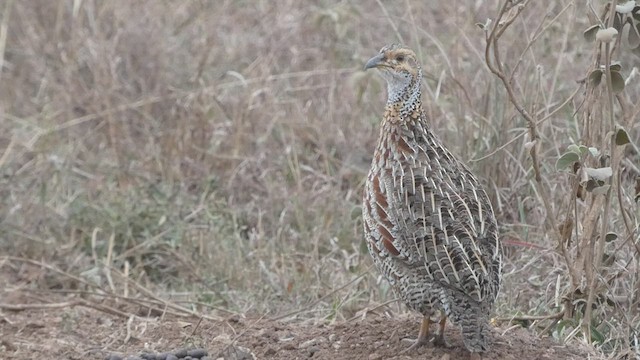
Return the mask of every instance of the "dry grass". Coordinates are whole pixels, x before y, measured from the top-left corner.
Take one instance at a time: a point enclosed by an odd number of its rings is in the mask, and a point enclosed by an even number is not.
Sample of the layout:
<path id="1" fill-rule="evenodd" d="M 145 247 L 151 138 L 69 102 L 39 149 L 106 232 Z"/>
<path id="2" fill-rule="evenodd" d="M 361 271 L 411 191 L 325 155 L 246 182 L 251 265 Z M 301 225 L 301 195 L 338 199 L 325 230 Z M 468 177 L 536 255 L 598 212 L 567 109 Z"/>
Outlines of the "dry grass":
<path id="1" fill-rule="evenodd" d="M 167 298 L 175 292 L 233 312 L 253 312 L 275 316 L 297 310 L 299 316 L 327 319 L 349 319 L 361 310 L 392 299 L 393 295 L 371 266 L 362 239 L 360 204 L 363 181 L 374 146 L 385 94 L 383 84 L 374 74 L 361 72 L 362 64 L 384 44 L 401 40 L 417 50 L 425 65 L 427 110 L 440 136 L 485 180 L 498 216 L 507 256 L 503 290 L 496 311 L 502 318 L 517 314 L 542 315 L 564 311 L 562 319 L 522 322 L 563 340 L 584 337 L 580 325 L 588 291 L 596 295 L 589 337 L 613 357 L 638 351 L 640 271 L 637 254 L 639 211 L 634 199 L 639 156 L 630 145 L 620 147 L 612 165 L 617 174 L 603 227 L 604 200 L 592 195 L 577 201 L 575 174 L 555 169 L 555 163 L 572 142 L 609 150 L 606 86 L 588 90 L 582 81 L 594 66 L 597 50 L 581 34 L 596 18 L 581 1 L 529 2 L 500 40 L 501 56 L 517 98 L 537 123 L 537 161 L 541 178 L 536 182 L 526 121 L 511 103 L 502 83 L 485 65 L 485 33 L 475 25 L 498 15 L 499 1 L 399 2 L 302 2 L 290 0 L 164 2 L 31 0 L 1 3 L 0 41 L 7 30 L 0 90 L 0 248 L 7 254 L 44 261 L 113 292 L 133 291 L 124 279 L 132 279 Z M 616 122 L 626 127 L 632 141 L 638 144 L 638 107 L 640 92 L 636 76 L 623 92 L 625 108 L 615 105 Z M 590 258 L 580 257 L 587 246 L 595 254 L 601 228 L 619 235 L 603 249 L 606 259 L 589 279 Z M 623 64 L 623 76 L 629 76 L 637 58 L 620 48 L 614 55 Z M 574 224 L 564 237 L 558 227 L 570 217 Z M 38 286 L 66 287 L 56 281 Z M 599 13 L 605 3 L 594 5 Z"/>

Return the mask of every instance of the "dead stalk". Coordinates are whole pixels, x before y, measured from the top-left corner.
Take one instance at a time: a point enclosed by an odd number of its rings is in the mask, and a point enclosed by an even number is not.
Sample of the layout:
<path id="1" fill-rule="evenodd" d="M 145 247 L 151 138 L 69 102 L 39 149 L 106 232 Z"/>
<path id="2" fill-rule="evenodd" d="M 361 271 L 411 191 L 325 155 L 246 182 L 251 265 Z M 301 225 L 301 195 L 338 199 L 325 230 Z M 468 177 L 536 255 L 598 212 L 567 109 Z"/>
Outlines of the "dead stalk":
<path id="1" fill-rule="evenodd" d="M 559 240 L 560 238 L 556 228 L 553 213 L 548 194 L 542 181 L 538 151 L 540 139 L 537 129 L 537 122 L 524 106 L 521 100 L 516 96 L 509 76 L 504 72 L 500 55 L 499 40 L 506 30 L 515 20 L 528 3 L 528 1 L 513 1 L 509 0 L 504 3 L 490 32 L 487 32 L 485 54 L 485 61 L 490 71 L 498 77 L 502 82 L 511 102 L 519 113 L 523 116 L 528 125 L 530 138 L 534 145 L 530 149 L 535 181 L 537 185 L 536 189 L 542 200 L 545 208 L 546 216 L 546 223 L 548 228 L 556 229 Z M 535 36 L 530 42 L 535 41 Z M 527 48 L 532 45 L 528 43 Z"/>

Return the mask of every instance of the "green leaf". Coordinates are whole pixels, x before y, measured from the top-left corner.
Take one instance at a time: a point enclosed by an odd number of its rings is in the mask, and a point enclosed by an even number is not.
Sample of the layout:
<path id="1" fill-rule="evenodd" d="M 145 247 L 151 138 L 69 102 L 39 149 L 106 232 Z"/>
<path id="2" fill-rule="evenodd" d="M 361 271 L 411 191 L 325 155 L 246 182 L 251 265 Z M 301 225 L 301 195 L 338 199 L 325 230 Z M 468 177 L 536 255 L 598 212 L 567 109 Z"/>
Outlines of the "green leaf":
<path id="1" fill-rule="evenodd" d="M 597 24 L 591 26 L 584 31 L 583 35 L 585 39 L 586 40 L 590 42 L 594 41 L 596 37 L 596 34 L 600 28 L 599 24 Z"/>
<path id="2" fill-rule="evenodd" d="M 632 53 L 639 57 L 640 57 L 640 47 L 638 47 L 636 48 L 631 50 Z"/>
<path id="3" fill-rule="evenodd" d="M 585 168 L 585 169 L 588 175 L 594 179 L 603 181 L 611 177 L 612 175 L 612 168 L 610 167 L 596 168 L 587 168 L 589 167 Z"/>
<path id="4" fill-rule="evenodd" d="M 635 0 L 630 0 L 623 3 L 616 5 L 615 9 L 617 13 L 623 14 L 627 14 L 631 13 L 634 9 L 636 3 Z"/>
<path id="5" fill-rule="evenodd" d="M 628 134 L 624 128 L 620 126 L 617 126 L 616 129 L 615 137 L 615 141 L 616 145 L 624 145 L 630 143 L 630 140 Z"/>
<path id="6" fill-rule="evenodd" d="M 605 339 L 605 338 L 602 333 L 601 333 L 597 330 L 595 326 L 592 326 L 591 329 L 591 338 L 594 343 L 599 344 L 603 344 Z"/>
<path id="7" fill-rule="evenodd" d="M 576 153 L 571 151 L 564 154 L 557 160 L 556 165 L 556 169 L 559 170 L 563 169 L 574 164 L 574 163 L 579 161 L 579 155 Z"/>
<path id="8" fill-rule="evenodd" d="M 491 29 L 492 19 L 488 18 L 487 19 L 485 22 L 486 23 L 476 23 L 476 27 L 477 26 L 481 29 L 485 31 L 489 31 Z"/>
<path id="9" fill-rule="evenodd" d="M 575 153 L 579 155 L 582 155 L 581 146 L 579 146 L 575 144 L 572 144 L 567 147 L 567 150 Z"/>
<path id="10" fill-rule="evenodd" d="M 615 26 L 615 21 L 614 23 L 614 27 L 612 27 L 604 29 L 599 29 L 596 33 L 596 37 L 595 35 L 596 40 L 605 43 L 610 43 L 614 41 L 617 37 L 619 32 L 618 29 L 620 28 L 620 24 L 616 25 Z M 616 19 L 618 18 L 616 15 Z"/>
<path id="11" fill-rule="evenodd" d="M 585 187 L 587 191 L 591 192 L 595 189 L 604 185 L 605 184 L 601 181 L 598 181 L 593 179 L 589 179 L 591 180 L 588 180 Z"/>
<path id="12" fill-rule="evenodd" d="M 611 75 L 612 87 L 614 93 L 618 93 L 624 90 L 625 84 L 624 78 L 622 76 L 619 71 L 611 71 Z"/>
<path id="13" fill-rule="evenodd" d="M 618 238 L 617 234 L 613 232 L 610 232 L 605 235 L 605 240 L 606 242 L 610 242 L 616 240 Z"/>
<path id="14" fill-rule="evenodd" d="M 637 25 L 632 22 L 634 21 L 629 20 L 629 25 L 625 27 L 624 31 L 628 31 L 626 38 L 627 42 L 627 46 L 631 49 L 634 49 L 640 46 L 640 24 Z"/>
<path id="15" fill-rule="evenodd" d="M 611 71 L 615 71 L 620 72 L 622 70 L 622 66 L 621 66 L 620 62 L 612 62 L 611 66 L 610 64 L 610 69 Z"/>
<path id="16" fill-rule="evenodd" d="M 610 187 L 609 183 L 604 185 L 593 188 L 591 192 L 595 195 L 605 195 L 608 191 Z"/>
<path id="17" fill-rule="evenodd" d="M 571 329 L 575 327 L 575 323 L 574 319 L 564 319 L 559 321 L 554 332 L 557 333 L 558 339 L 564 338 L 564 335 L 565 329 Z"/>
<path id="18" fill-rule="evenodd" d="M 597 87 L 601 82 L 603 71 L 599 69 L 595 69 L 597 70 L 593 70 L 589 75 L 589 82 L 590 82 L 592 86 Z"/>
<path id="19" fill-rule="evenodd" d="M 614 19 L 613 28 L 620 31 L 621 30 L 624 23 L 623 20 L 623 15 L 621 14 L 615 13 Z"/>

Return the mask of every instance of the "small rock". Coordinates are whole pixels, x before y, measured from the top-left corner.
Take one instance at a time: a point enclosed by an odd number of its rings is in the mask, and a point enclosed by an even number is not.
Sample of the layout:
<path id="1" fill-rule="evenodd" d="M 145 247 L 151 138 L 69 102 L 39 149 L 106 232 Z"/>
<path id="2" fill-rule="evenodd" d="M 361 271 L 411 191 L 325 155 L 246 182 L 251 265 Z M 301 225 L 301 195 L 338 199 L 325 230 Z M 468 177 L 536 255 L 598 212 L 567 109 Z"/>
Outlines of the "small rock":
<path id="1" fill-rule="evenodd" d="M 381 355 L 377 353 L 373 353 L 368 356 L 368 360 L 382 360 L 382 355 Z"/>
<path id="2" fill-rule="evenodd" d="M 308 340 L 300 344 L 299 347 L 301 349 L 307 348 L 313 345 L 315 345 L 326 342 L 326 339 L 322 337 L 318 337 L 320 338 L 316 338 L 309 340 Z"/>
<path id="3" fill-rule="evenodd" d="M 141 355 L 140 353 L 140 358 L 144 359 L 145 360 L 157 360 L 156 355 L 152 353 L 142 353 Z"/>
<path id="4" fill-rule="evenodd" d="M 205 349 L 198 348 L 200 349 L 193 349 L 188 351 L 187 354 L 187 355 L 192 357 L 193 358 L 197 358 L 199 359 L 209 354 L 207 352 Z"/>
<path id="5" fill-rule="evenodd" d="M 166 356 L 166 360 L 177 360 L 179 359 L 175 354 L 171 354 L 171 353 Z"/>
<path id="6" fill-rule="evenodd" d="M 335 333 L 331 333 L 333 334 L 330 334 L 328 338 L 329 340 L 329 342 L 334 342 L 336 338 L 336 334 Z"/>
<path id="7" fill-rule="evenodd" d="M 308 357 L 313 357 L 315 353 L 316 353 L 320 350 L 319 348 L 315 346 L 311 346 L 308 350 Z"/>
<path id="8" fill-rule="evenodd" d="M 164 352 L 166 353 L 162 353 L 156 354 L 156 360 L 166 360 L 168 355 L 170 354 L 168 353 Z"/>
<path id="9" fill-rule="evenodd" d="M 292 340 L 295 339 L 295 336 L 291 335 L 289 335 L 282 337 L 278 338 L 278 341 L 283 342 L 287 342 Z"/>
<path id="10" fill-rule="evenodd" d="M 299 344 L 298 348 L 303 349 L 311 346 L 315 344 L 316 344 L 316 339 L 312 339 L 303 342 Z"/>
<path id="11" fill-rule="evenodd" d="M 104 359 L 107 360 L 123 360 L 123 357 L 119 355 L 115 354 L 110 354 Z"/>
<path id="12" fill-rule="evenodd" d="M 187 349 L 180 349 L 173 352 L 173 354 L 178 358 L 183 358 L 187 356 Z"/>

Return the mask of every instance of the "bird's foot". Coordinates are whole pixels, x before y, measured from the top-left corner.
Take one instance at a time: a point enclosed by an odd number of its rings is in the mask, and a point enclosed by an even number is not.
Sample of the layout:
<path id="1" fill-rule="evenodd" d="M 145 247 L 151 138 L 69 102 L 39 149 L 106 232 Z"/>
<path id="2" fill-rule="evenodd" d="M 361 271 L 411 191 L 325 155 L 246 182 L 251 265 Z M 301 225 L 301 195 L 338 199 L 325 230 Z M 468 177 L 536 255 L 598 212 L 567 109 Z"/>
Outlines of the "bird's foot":
<path id="1" fill-rule="evenodd" d="M 425 345 L 431 344 L 427 336 L 421 336 L 416 339 L 412 339 L 408 338 L 402 339 L 401 341 L 406 343 L 410 343 L 411 345 L 402 351 L 401 350 L 400 354 L 404 354 L 417 349 Z"/>
<path id="2" fill-rule="evenodd" d="M 429 333 L 430 317 L 423 317 L 421 324 L 419 333 L 417 339 L 402 339 L 403 342 L 408 342 L 413 343 L 409 347 L 402 351 L 401 350 L 401 354 L 408 353 L 406 352 L 412 351 L 422 346 L 430 343 L 429 338 Z"/>
<path id="3" fill-rule="evenodd" d="M 434 346 L 444 348 L 448 348 L 450 347 L 448 343 L 446 342 L 444 338 L 444 334 L 440 333 L 441 334 L 437 334 L 433 339 L 432 342 Z"/>

